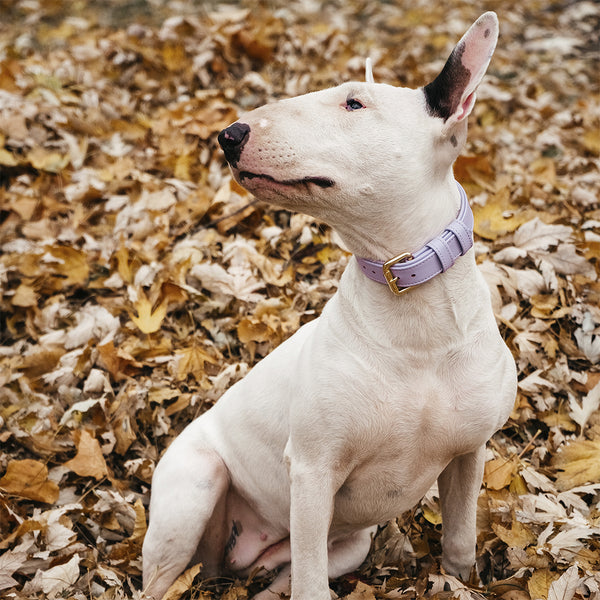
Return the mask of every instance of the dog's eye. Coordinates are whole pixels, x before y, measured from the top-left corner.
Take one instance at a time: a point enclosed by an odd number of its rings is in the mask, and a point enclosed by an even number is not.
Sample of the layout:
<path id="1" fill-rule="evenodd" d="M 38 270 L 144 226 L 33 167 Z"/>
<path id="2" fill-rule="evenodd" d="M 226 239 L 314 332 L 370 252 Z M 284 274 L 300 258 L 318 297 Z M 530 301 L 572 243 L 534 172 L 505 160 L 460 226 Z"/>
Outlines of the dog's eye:
<path id="1" fill-rule="evenodd" d="M 348 98 L 345 106 L 346 110 L 351 111 L 358 110 L 366 107 L 361 103 L 361 102 L 353 98 Z"/>

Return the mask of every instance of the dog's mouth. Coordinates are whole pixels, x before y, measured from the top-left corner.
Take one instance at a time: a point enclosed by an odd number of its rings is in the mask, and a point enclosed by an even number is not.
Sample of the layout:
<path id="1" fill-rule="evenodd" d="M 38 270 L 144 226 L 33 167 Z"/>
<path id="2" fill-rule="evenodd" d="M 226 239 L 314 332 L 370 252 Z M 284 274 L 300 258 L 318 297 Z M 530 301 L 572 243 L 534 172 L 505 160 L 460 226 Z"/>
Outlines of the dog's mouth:
<path id="1" fill-rule="evenodd" d="M 298 179 L 282 180 L 278 180 L 271 176 L 266 174 L 260 174 L 247 171 L 241 171 L 238 175 L 240 183 L 243 185 L 245 181 L 249 181 L 259 179 L 279 186 L 292 187 L 313 184 L 321 188 L 327 188 L 332 187 L 336 184 L 332 179 L 324 177 L 306 177 Z"/>

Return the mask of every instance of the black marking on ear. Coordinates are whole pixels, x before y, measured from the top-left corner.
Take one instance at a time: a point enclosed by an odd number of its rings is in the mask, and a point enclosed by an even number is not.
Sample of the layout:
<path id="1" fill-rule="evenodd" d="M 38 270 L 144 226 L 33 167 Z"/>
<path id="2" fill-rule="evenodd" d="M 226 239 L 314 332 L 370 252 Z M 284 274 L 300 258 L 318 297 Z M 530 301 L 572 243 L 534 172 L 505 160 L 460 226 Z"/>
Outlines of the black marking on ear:
<path id="1" fill-rule="evenodd" d="M 490 34 L 490 30 L 489 28 L 485 30 L 484 35 L 485 38 L 488 38 Z"/>
<path id="2" fill-rule="evenodd" d="M 457 147 L 458 143 L 457 139 L 455 135 L 452 135 L 450 139 L 450 141 L 453 147 Z"/>
<path id="3" fill-rule="evenodd" d="M 424 87 L 424 91 L 427 102 L 428 111 L 431 116 L 442 118 L 445 121 L 457 110 L 463 93 L 469 81 L 471 73 L 463 64 L 461 60 L 465 47 L 464 43 L 454 48 L 442 70 L 433 82 Z"/>

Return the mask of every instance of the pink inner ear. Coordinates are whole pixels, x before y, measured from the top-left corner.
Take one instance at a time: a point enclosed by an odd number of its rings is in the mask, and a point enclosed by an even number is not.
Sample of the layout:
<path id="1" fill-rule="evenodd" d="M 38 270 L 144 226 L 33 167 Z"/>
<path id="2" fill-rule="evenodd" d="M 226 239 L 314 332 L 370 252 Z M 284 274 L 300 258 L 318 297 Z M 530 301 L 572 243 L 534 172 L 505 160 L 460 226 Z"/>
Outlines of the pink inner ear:
<path id="1" fill-rule="evenodd" d="M 467 97 L 462 103 L 459 110 L 461 112 L 457 112 L 456 118 L 457 122 L 462 120 L 469 115 L 473 107 L 475 100 L 475 92 L 471 92 Z"/>

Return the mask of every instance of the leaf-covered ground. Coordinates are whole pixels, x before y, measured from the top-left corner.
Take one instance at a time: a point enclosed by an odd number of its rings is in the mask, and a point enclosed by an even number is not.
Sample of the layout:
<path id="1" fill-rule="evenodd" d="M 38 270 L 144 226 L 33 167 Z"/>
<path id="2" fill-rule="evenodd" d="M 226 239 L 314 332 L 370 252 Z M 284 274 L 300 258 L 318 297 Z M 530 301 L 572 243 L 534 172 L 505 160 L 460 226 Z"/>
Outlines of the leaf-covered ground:
<path id="1" fill-rule="evenodd" d="M 498 0 L 494 3 L 350 0 L 275 0 L 221 5 L 215 2 L 0 0 L 0 583 L 2 598 L 140 598 L 140 547 L 145 529 L 150 479 L 158 457 L 180 431 L 276 345 L 323 309 L 348 259 L 327 228 L 309 218 L 262 206 L 232 181 L 215 142 L 216 133 L 245 110 L 272 100 L 363 77 L 364 56 L 373 56 L 376 81 L 412 86 L 427 84 L 468 25 L 486 8 L 498 11 L 502 36 L 470 122 L 470 138 L 455 173 L 468 191 L 475 212 L 478 261 L 491 287 L 498 324 L 519 365 L 519 393 L 510 422 L 491 441 L 480 505 L 479 576 L 465 585 L 439 571 L 441 517 L 434 489 L 417 508 L 380 531 L 364 568 L 332 585 L 340 599 L 487 597 L 492 598 L 570 600 L 596 597 L 600 586 L 600 210 L 599 5 L 592 1 Z M 196 569 L 169 597 L 244 599 L 258 584 L 230 579 L 203 582 Z"/>

